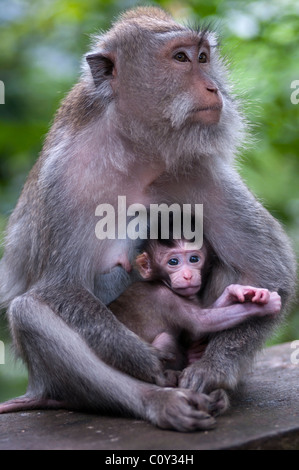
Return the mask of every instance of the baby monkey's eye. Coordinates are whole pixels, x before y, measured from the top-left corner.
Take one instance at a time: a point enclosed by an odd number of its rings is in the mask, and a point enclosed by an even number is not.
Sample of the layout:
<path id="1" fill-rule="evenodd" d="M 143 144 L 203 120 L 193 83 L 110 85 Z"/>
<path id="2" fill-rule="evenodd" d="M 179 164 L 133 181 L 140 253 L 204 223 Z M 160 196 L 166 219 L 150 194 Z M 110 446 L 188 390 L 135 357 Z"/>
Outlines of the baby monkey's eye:
<path id="1" fill-rule="evenodd" d="M 171 266 L 175 266 L 179 264 L 179 260 L 176 258 L 171 258 L 168 262 L 169 265 Z"/>
<path id="2" fill-rule="evenodd" d="M 193 256 L 190 256 L 189 260 L 191 263 L 195 263 L 199 262 L 200 258 L 200 257 L 196 255 L 191 255 Z"/>
<path id="3" fill-rule="evenodd" d="M 175 54 L 174 59 L 180 62 L 188 62 L 189 60 L 187 56 L 184 52 L 179 52 Z"/>

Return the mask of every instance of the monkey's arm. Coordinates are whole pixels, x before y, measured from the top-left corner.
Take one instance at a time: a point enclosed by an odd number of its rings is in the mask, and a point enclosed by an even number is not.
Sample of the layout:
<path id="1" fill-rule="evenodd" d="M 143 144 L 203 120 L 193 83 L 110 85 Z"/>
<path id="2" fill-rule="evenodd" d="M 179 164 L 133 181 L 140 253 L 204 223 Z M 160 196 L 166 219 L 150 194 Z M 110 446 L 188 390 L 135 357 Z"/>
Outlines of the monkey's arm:
<path id="1" fill-rule="evenodd" d="M 266 315 L 274 316 L 281 310 L 281 300 L 279 295 L 274 292 L 270 294 L 266 302 L 254 302 L 255 296 L 252 295 L 252 299 L 243 303 L 238 302 L 233 304 L 203 309 L 189 300 L 172 293 L 169 289 L 161 288 L 159 298 L 161 302 L 160 306 L 161 314 L 165 324 L 165 329 L 171 327 L 179 331 L 183 329 L 189 333 L 195 341 L 205 334 L 222 331 L 236 326 L 253 317 L 262 317 Z M 237 288 L 242 286 L 233 286 L 232 291 L 235 292 Z M 243 292 L 247 292 L 248 288 L 245 288 Z"/>
<path id="2" fill-rule="evenodd" d="M 237 303 L 227 306 L 209 309 L 203 309 L 199 320 L 200 326 L 198 327 L 207 333 L 220 331 L 232 328 L 240 324 L 253 317 L 274 316 L 280 312 L 281 308 L 281 300 L 279 295 L 274 291 L 270 296 L 269 302 L 265 303 L 257 303 L 253 302 Z"/>
<path id="3" fill-rule="evenodd" d="M 264 304 L 268 303 L 270 298 L 270 293 L 267 289 L 263 289 L 250 286 L 245 286 L 236 284 L 227 286 L 224 291 L 218 299 L 212 304 L 210 308 L 227 307 L 232 305 L 238 302 L 242 303 L 246 301 L 250 301 L 255 303 Z"/>

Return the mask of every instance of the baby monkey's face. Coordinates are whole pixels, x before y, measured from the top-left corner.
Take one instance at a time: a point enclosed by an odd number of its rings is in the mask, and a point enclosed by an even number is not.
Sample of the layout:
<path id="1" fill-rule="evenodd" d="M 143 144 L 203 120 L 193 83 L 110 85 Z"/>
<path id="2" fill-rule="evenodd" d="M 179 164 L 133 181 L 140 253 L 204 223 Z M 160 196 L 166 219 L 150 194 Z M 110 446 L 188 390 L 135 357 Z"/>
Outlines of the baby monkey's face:
<path id="1" fill-rule="evenodd" d="M 201 271 L 204 265 L 205 259 L 205 255 L 204 250 L 190 247 L 190 243 L 180 241 L 177 247 L 166 250 L 161 250 L 165 252 L 161 254 L 161 267 L 168 273 L 168 278 L 164 282 L 176 293 L 183 296 L 191 296 L 196 294 L 200 289 L 202 281 Z"/>
<path id="2" fill-rule="evenodd" d="M 171 248 L 162 244 L 158 241 L 152 240 L 147 250 L 137 257 L 136 262 L 137 267 L 140 273 L 143 278 L 152 281 L 162 281 L 173 291 L 179 295 L 188 297 L 193 296 L 199 291 L 202 283 L 202 277 L 201 272 L 207 256 L 207 251 L 204 245 L 200 248 L 194 243 L 191 243 L 184 240 L 177 240 Z"/>

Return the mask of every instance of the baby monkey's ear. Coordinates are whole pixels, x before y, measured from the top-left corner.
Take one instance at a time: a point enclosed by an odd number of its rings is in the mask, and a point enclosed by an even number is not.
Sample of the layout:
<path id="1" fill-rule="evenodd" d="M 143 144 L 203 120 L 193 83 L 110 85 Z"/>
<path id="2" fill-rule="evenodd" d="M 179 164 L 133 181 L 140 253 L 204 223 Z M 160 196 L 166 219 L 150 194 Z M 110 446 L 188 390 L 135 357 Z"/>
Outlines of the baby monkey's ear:
<path id="1" fill-rule="evenodd" d="M 138 270 L 140 274 L 143 278 L 149 280 L 152 276 L 152 270 L 150 258 L 147 252 L 144 252 L 136 257 L 136 265 Z"/>

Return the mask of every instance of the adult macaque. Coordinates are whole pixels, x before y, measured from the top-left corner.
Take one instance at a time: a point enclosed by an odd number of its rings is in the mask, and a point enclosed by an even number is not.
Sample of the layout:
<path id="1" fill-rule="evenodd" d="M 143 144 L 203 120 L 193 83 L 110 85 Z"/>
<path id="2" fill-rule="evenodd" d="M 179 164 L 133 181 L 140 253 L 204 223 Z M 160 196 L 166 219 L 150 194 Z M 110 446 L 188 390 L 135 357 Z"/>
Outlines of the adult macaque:
<path id="1" fill-rule="evenodd" d="M 206 260 L 208 253 L 205 245 L 199 250 L 185 240 L 166 240 L 161 239 L 147 241 L 144 247 L 145 251 L 136 258 L 136 265 L 142 277 L 149 282 L 135 282 L 116 300 L 109 305 L 110 309 L 122 323 L 139 336 L 170 356 L 170 360 L 166 361 L 167 367 L 176 370 L 182 370 L 188 363 L 188 349 L 194 341 L 203 340 L 207 334 L 231 328 L 255 316 L 275 315 L 280 312 L 281 304 L 280 296 L 275 292 L 270 293 L 267 289 L 256 288 L 251 286 L 235 285 L 229 285 L 218 299 L 208 308 L 202 309 L 199 294 L 203 281 L 203 273 L 208 264 Z"/>
<path id="2" fill-rule="evenodd" d="M 123 14 L 108 32 L 96 38 L 83 66 L 82 77 L 63 102 L 47 138 L 41 155 L 30 175 L 8 225 L 4 255 L 0 266 L 1 305 L 7 309 L 15 349 L 29 367 L 29 387 L 24 397 L 1 406 L 0 411 L 57 405 L 61 401 L 73 409 L 112 410 L 146 419 L 161 427 L 187 431 L 208 427 L 211 423 L 210 409 L 217 407 L 219 397 L 205 395 L 213 390 L 235 388 L 246 364 L 251 363 L 256 352 L 277 323 L 278 316 L 257 317 L 235 328 L 216 333 L 211 338 L 202 358 L 185 369 L 177 389 L 162 388 L 164 381 L 162 366 L 155 350 L 121 323 L 106 306 L 128 286 L 129 276 L 117 264 L 123 252 L 133 253 L 133 240 L 98 240 L 95 236 L 95 208 L 101 203 L 116 206 L 118 194 L 126 196 L 127 203 L 204 204 L 204 233 L 217 257 L 204 289 L 203 306 L 211 305 L 229 284 L 253 285 L 279 292 L 284 312 L 295 290 L 295 261 L 288 239 L 279 224 L 250 193 L 231 163 L 244 134 L 244 123 L 227 78 L 226 67 L 220 57 L 214 33 L 178 25 L 168 14 L 157 8 L 138 8 Z"/>

